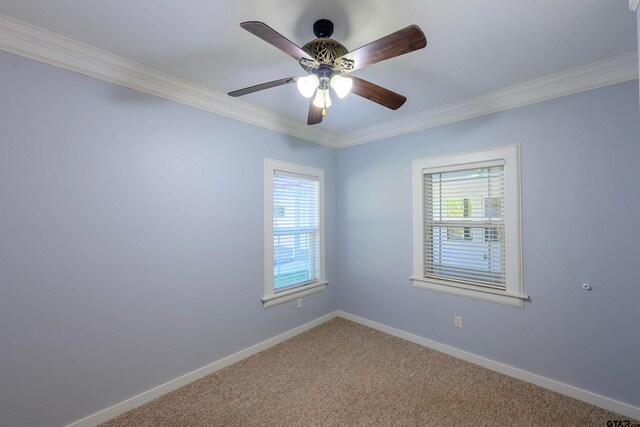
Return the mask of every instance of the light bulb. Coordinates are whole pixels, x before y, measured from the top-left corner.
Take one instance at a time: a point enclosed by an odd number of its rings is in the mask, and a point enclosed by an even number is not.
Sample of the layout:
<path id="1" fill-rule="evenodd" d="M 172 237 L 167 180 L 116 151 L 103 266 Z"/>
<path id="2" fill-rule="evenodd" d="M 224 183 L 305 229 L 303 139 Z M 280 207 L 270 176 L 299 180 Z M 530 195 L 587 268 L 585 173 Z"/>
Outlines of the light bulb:
<path id="1" fill-rule="evenodd" d="M 310 98 L 314 93 L 320 82 L 318 77 L 314 74 L 310 74 L 310 75 L 298 78 L 296 83 L 299 91 L 305 98 Z"/>
<path id="2" fill-rule="evenodd" d="M 329 92 L 327 89 L 317 89 L 315 99 L 314 97 L 313 104 L 315 107 L 324 109 L 330 107 L 332 104 L 330 99 Z"/>
<path id="3" fill-rule="evenodd" d="M 326 88 L 323 92 L 325 104 L 325 108 L 327 108 L 331 106 L 332 104 L 329 94 L 329 90 L 327 89 Z"/>
<path id="4" fill-rule="evenodd" d="M 318 108 L 324 108 L 324 100 L 323 93 L 322 89 L 317 89 L 315 97 L 313 101 L 313 105 Z"/>
<path id="5" fill-rule="evenodd" d="M 331 78 L 330 85 L 334 90 L 339 98 L 343 98 L 349 93 L 351 89 L 354 81 L 350 78 L 343 77 L 339 75 L 335 75 Z"/>

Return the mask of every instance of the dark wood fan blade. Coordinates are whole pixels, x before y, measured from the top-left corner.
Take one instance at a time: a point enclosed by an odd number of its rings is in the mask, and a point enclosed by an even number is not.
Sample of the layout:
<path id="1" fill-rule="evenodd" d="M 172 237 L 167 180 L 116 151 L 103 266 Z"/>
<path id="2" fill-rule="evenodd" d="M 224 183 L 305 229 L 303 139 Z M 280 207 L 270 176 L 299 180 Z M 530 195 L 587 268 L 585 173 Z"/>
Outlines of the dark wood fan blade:
<path id="1" fill-rule="evenodd" d="M 308 118 L 307 124 L 310 125 L 321 123 L 323 118 L 322 112 L 322 108 L 315 107 L 313 104 L 313 96 L 310 101 L 310 105 L 309 109 Z"/>
<path id="2" fill-rule="evenodd" d="M 281 79 L 252 86 L 230 92 L 227 94 L 233 97 L 237 97 L 245 95 L 251 93 L 279 86 L 286 84 L 295 82 L 296 78 L 294 77 L 289 77 Z"/>
<path id="3" fill-rule="evenodd" d="M 396 111 L 406 102 L 407 98 L 392 91 L 367 81 L 356 77 L 350 76 L 353 81 L 351 92 L 357 95 Z"/>
<path id="4" fill-rule="evenodd" d="M 407 27 L 372 42 L 342 56 L 336 59 L 335 63 L 339 65 L 342 60 L 353 61 L 353 69 L 344 69 L 344 71 L 353 71 L 378 62 L 399 56 L 425 47 L 427 43 L 426 37 L 420 28 L 416 25 L 411 25 Z"/>
<path id="5" fill-rule="evenodd" d="M 292 42 L 262 22 L 256 21 L 247 21 L 240 24 L 241 27 L 274 46 L 299 61 L 303 58 L 314 61 L 313 58 Z"/>

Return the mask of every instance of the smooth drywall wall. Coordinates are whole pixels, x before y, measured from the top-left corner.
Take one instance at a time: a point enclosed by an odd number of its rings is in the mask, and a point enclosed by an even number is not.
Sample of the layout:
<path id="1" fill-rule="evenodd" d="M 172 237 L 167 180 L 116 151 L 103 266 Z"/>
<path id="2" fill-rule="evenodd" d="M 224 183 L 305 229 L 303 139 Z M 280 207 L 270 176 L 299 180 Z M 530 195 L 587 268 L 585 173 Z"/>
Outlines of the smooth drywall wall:
<path id="1" fill-rule="evenodd" d="M 8 426 L 55 426 L 72 422 L 323 315 L 334 309 L 336 252 L 336 154 L 334 150 L 7 53 L 0 53 L 0 424 Z M 263 291 L 263 159 L 267 157 L 324 168 L 326 174 L 327 290 L 304 298 L 302 310 L 296 310 L 295 301 L 265 310 L 260 303 Z"/>
<path id="2" fill-rule="evenodd" d="M 638 263 L 640 259 L 640 229 L 637 225 L 640 212 L 640 128 L 637 80 L 381 141 L 338 151 L 338 194 L 339 308 L 352 313 L 432 340 L 636 406 L 640 406 L 640 325 Z M 412 159 L 467 151 L 520 143 L 522 172 L 522 228 L 524 289 L 532 301 L 519 308 L 414 288 L 409 280 L 412 270 Z M 454 315 L 464 316 L 464 329 L 454 328 Z M 592 284 L 593 291 L 582 290 L 582 283 Z"/>

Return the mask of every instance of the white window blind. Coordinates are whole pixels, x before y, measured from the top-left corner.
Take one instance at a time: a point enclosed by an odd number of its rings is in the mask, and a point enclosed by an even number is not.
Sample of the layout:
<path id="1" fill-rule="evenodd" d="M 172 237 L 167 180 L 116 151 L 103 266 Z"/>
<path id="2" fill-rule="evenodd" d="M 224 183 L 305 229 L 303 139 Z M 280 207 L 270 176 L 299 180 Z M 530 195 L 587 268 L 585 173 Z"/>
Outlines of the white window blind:
<path id="1" fill-rule="evenodd" d="M 319 181 L 317 177 L 313 177 L 275 170 L 273 177 L 273 287 L 275 292 L 282 291 L 294 287 L 312 283 L 319 279 L 320 251 L 319 218 Z"/>
<path id="2" fill-rule="evenodd" d="M 473 169 L 453 170 L 424 174 L 424 277 L 444 279 L 465 284 L 492 288 L 502 290 L 506 289 L 505 237 L 504 200 L 504 165 L 492 165 Z"/>

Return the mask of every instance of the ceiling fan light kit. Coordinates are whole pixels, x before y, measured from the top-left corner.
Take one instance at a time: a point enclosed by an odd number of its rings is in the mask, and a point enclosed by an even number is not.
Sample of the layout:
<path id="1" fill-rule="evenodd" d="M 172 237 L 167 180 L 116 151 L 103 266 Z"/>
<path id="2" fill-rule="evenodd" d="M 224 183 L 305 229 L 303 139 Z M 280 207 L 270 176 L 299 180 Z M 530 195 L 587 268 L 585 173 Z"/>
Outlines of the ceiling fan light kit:
<path id="1" fill-rule="evenodd" d="M 323 109 L 322 114 L 323 116 L 326 115 L 326 108 L 331 107 L 332 103 L 330 98 L 328 89 L 323 89 L 317 88 L 316 95 L 313 100 L 313 105 L 317 108 Z"/>
<path id="2" fill-rule="evenodd" d="M 328 88 L 332 89 L 340 99 L 345 98 L 350 92 L 395 111 L 405 103 L 406 97 L 362 79 L 353 76 L 347 77 L 341 74 L 347 74 L 372 64 L 399 56 L 425 47 L 427 42 L 423 32 L 417 25 L 411 25 L 350 52 L 342 44 L 330 38 L 333 32 L 333 23 L 325 18 L 314 22 L 313 31 L 317 38 L 306 44 L 301 48 L 262 22 L 256 21 L 241 22 L 241 27 L 293 57 L 307 73 L 307 76 L 285 78 L 229 92 L 229 96 L 240 96 L 266 89 L 296 82 L 298 90 L 305 98 L 311 98 L 307 123 L 311 125 L 319 123 L 326 114 L 326 109 L 332 105 Z"/>
<path id="3" fill-rule="evenodd" d="M 306 98 L 311 98 L 315 93 L 320 83 L 319 78 L 314 74 L 310 74 L 307 76 L 297 78 L 297 87 L 300 93 Z"/>
<path id="4" fill-rule="evenodd" d="M 353 79 L 336 74 L 331 78 L 330 83 L 331 88 L 334 90 L 339 98 L 345 98 L 351 90 L 353 83 Z"/>

